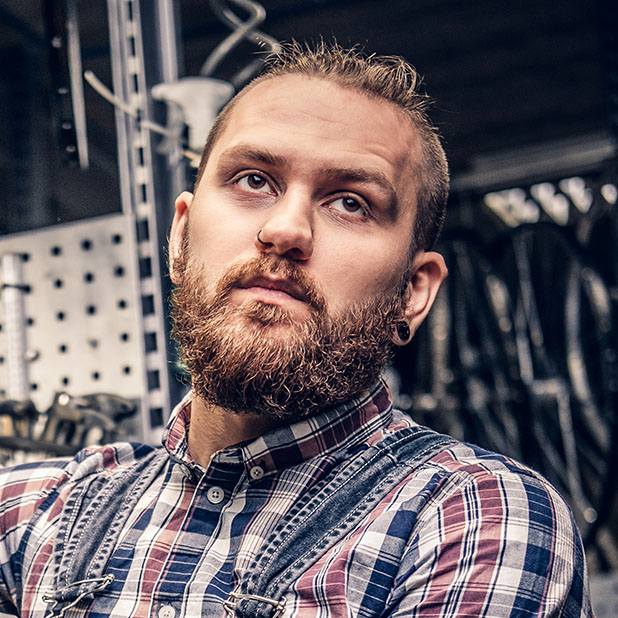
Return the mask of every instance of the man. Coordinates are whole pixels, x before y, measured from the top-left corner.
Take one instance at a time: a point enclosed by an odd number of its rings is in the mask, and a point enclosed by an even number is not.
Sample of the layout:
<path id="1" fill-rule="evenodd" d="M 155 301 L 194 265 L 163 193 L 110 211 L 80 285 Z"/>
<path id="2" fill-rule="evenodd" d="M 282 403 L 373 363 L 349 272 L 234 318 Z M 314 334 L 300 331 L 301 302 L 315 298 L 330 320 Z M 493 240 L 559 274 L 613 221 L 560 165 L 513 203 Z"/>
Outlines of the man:
<path id="1" fill-rule="evenodd" d="M 169 250 L 171 276 L 177 288 L 174 300 L 175 333 L 191 375 L 192 393 L 174 410 L 161 449 L 124 444 L 89 450 L 70 462 L 50 462 L 8 470 L 0 488 L 0 616 L 223 616 L 225 611 L 235 616 L 591 616 L 581 540 L 567 506 L 546 481 L 512 460 L 427 432 L 392 407 L 380 376 L 391 343 L 405 345 L 428 313 L 446 271 L 442 256 L 430 250 L 443 220 L 448 178 L 443 149 L 426 116 L 414 69 L 398 59 L 371 57 L 321 44 L 313 51 L 293 44 L 271 61 L 264 74 L 236 96 L 220 115 L 205 146 L 194 194 L 184 193 L 177 200 Z"/>

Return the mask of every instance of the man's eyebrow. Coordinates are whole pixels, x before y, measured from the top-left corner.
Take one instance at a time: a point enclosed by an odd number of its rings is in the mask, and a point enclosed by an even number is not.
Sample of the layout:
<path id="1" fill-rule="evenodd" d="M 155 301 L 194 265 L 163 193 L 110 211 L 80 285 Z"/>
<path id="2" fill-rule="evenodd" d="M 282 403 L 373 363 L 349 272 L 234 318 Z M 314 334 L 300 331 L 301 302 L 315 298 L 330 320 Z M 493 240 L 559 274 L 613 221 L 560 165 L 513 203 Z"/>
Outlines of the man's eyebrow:
<path id="1" fill-rule="evenodd" d="M 261 148 L 260 149 L 244 144 L 238 144 L 227 149 L 219 156 L 219 160 L 225 163 L 230 160 L 249 160 L 258 162 L 272 166 L 281 166 L 285 165 L 285 158 Z"/>

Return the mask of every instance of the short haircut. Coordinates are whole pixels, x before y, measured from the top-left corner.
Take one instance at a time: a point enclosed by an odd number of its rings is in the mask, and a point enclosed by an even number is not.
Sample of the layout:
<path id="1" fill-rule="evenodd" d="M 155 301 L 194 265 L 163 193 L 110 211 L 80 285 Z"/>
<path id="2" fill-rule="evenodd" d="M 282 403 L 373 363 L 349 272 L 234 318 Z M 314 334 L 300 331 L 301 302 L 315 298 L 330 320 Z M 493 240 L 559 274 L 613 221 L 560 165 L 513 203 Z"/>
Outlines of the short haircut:
<path id="1" fill-rule="evenodd" d="M 449 187 L 449 174 L 447 160 L 436 128 L 427 115 L 429 96 L 419 91 L 421 78 L 415 69 L 401 57 L 393 56 L 366 55 L 357 48 L 345 49 L 336 43 L 326 43 L 322 40 L 314 46 L 293 41 L 281 45 L 281 50 L 266 57 L 263 72 L 237 94 L 222 110 L 210 131 L 202 153 L 195 186 L 199 184 L 210 154 L 218 138 L 227 126 L 227 122 L 237 102 L 258 83 L 281 76 L 298 75 L 323 79 L 364 94 L 372 98 L 392 103 L 405 113 L 417 130 L 420 138 L 420 159 L 411 172 L 415 175 L 418 186 L 417 195 L 417 209 L 411 242 L 411 255 L 420 249 L 428 250 L 434 245 L 444 221 Z"/>

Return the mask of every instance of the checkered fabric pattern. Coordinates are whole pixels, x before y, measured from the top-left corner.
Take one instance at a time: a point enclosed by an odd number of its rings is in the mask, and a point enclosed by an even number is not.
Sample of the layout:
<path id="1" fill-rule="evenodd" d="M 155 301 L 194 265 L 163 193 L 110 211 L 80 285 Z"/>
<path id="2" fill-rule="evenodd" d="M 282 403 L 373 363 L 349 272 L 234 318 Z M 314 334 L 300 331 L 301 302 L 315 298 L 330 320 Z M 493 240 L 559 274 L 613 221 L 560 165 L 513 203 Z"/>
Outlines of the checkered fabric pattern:
<path id="1" fill-rule="evenodd" d="M 566 503 L 546 481 L 515 461 L 460 443 L 434 456 L 393 489 L 359 525 L 324 554 L 285 593 L 285 618 L 364 617 L 575 617 L 591 617 L 585 562 L 580 537 Z M 341 450 L 374 442 L 414 421 L 392 408 L 387 389 L 381 384 L 363 398 L 216 453 L 205 470 L 189 456 L 186 433 L 192 406 L 188 397 L 174 411 L 163 440 L 170 457 L 157 478 L 142 495 L 126 523 L 104 573 L 115 576 L 111 584 L 91 598 L 84 599 L 66 613 L 66 618 L 140 617 L 169 618 L 224 615 L 223 602 L 259 553 L 264 539 L 307 488 L 323 479 Z M 73 475 L 87 465 L 92 476 L 126 468 L 150 449 L 123 443 L 82 452 L 72 461 L 58 460 L 20 466 L 0 472 L 0 617 L 42 618 L 51 612 L 41 596 L 51 585 L 55 567 L 53 544 L 60 511 L 74 488 Z M 24 531 L 28 525 L 32 531 L 24 541 Z"/>

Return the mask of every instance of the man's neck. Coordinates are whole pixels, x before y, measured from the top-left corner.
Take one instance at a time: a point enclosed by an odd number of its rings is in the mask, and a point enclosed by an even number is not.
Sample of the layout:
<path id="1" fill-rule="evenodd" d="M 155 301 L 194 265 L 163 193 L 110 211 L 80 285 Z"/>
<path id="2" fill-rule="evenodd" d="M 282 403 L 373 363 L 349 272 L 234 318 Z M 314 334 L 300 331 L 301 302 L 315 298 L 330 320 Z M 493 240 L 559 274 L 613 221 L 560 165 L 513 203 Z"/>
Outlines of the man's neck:
<path id="1" fill-rule="evenodd" d="M 191 417 L 188 435 L 189 452 L 192 458 L 205 468 L 209 465 L 212 455 L 220 450 L 243 441 L 258 437 L 276 426 L 282 424 L 280 420 L 253 414 L 237 414 L 219 406 L 207 403 L 198 397 L 194 397 L 191 404 Z"/>

